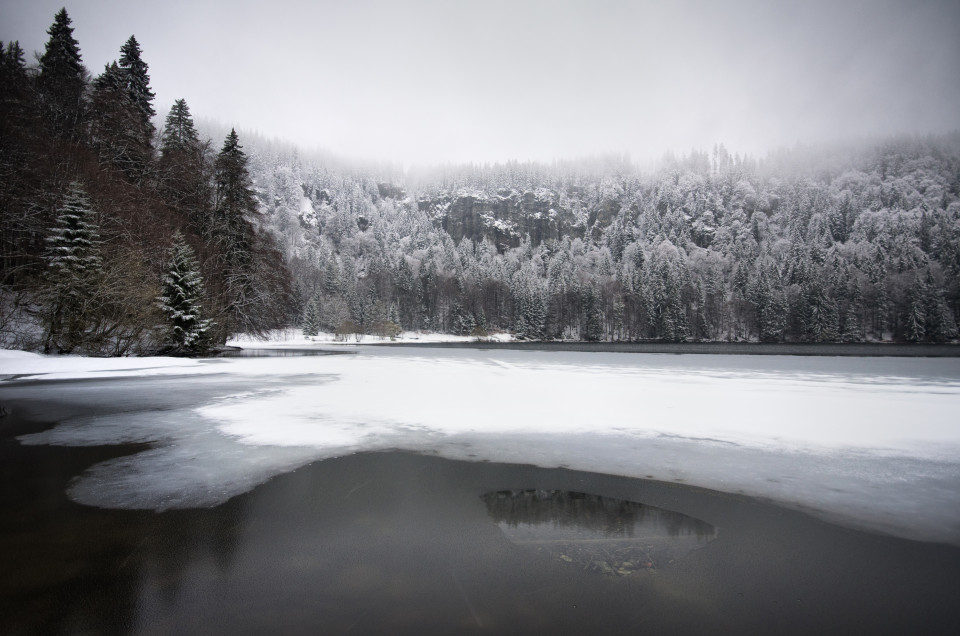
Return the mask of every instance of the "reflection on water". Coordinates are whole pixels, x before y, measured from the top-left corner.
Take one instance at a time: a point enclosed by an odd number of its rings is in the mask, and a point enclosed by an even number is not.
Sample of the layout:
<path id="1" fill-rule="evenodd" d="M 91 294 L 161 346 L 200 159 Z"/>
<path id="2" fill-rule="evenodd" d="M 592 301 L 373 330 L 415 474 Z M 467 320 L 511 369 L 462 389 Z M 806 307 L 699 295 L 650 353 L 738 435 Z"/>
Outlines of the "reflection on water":
<path id="1" fill-rule="evenodd" d="M 489 514 L 513 543 L 527 546 L 561 561 L 578 565 L 584 569 L 611 575 L 625 576 L 639 569 L 654 569 L 675 561 L 714 538 L 718 533 L 712 525 L 680 513 L 635 502 L 576 492 L 553 490 L 493 491 L 482 496 Z"/>

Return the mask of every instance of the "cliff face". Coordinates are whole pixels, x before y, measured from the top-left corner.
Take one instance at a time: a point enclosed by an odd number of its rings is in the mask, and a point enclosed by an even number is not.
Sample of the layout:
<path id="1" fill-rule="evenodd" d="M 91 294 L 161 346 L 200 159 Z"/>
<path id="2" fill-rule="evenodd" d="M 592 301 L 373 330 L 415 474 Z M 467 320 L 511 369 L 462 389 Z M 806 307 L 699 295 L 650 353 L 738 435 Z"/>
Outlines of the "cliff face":
<path id="1" fill-rule="evenodd" d="M 456 243 L 465 237 L 479 242 L 486 238 L 495 244 L 499 250 L 518 246 L 526 235 L 533 245 L 565 236 L 582 237 L 587 225 L 586 215 L 582 217 L 561 203 L 560 195 L 546 187 L 533 190 L 501 190 L 494 195 L 476 189 L 462 189 L 455 192 L 443 192 L 431 197 L 425 197 L 418 200 L 419 209 L 427 213 L 436 225 L 446 231 Z"/>

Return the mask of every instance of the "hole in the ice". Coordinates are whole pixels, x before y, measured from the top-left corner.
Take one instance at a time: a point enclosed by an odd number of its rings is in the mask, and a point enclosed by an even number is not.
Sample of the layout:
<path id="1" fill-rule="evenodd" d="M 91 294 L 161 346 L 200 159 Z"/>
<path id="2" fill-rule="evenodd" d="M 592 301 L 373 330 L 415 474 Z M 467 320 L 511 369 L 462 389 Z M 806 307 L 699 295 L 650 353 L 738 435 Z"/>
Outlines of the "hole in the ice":
<path id="1" fill-rule="evenodd" d="M 717 536 L 717 529 L 708 523 L 684 514 L 636 502 L 576 492 L 556 490 L 512 490 L 487 493 L 482 496 L 489 514 L 510 541 L 549 556 L 559 561 L 579 566 L 586 570 L 614 576 L 625 576 L 640 570 L 652 570 L 666 566 L 705 544 Z"/>

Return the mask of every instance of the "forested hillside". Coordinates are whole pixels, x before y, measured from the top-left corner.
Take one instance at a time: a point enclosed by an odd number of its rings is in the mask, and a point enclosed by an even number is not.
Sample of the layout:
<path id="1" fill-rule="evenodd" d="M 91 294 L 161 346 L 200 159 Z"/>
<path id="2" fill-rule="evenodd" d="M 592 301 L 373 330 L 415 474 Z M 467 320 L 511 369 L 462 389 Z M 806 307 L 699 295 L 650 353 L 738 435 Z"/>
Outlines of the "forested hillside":
<path id="1" fill-rule="evenodd" d="M 86 69 L 66 10 L 57 13 L 37 65 L 29 65 L 17 41 L 0 46 L 0 342 L 4 346 L 46 351 L 115 354 L 158 352 L 200 353 L 236 331 L 260 332 L 286 324 L 291 278 L 271 235 L 263 230 L 244 151 L 233 130 L 220 147 L 199 138 L 185 100 L 176 100 L 158 131 L 147 64 L 134 36 L 119 48 L 119 59 L 94 77 Z"/>
<path id="2" fill-rule="evenodd" d="M 309 329 L 379 331 L 400 327 L 466 334 L 505 329 L 527 339 L 839 341 L 897 340 L 942 342 L 955 338 L 960 276 L 960 135 L 934 138 L 904 138 L 837 147 L 784 151 L 759 162 L 731 156 L 723 147 L 662 162 L 659 168 L 642 173 L 625 160 L 448 168 L 392 182 L 305 165 L 292 153 L 277 152 L 256 156 L 254 174 L 264 214 L 283 239 L 296 274 L 297 312 Z"/>
<path id="3" fill-rule="evenodd" d="M 308 332 L 393 334 L 402 329 L 478 335 L 505 330 L 522 339 L 647 340 L 758 340 L 767 342 L 948 341 L 956 338 L 960 293 L 960 135 L 900 138 L 777 152 L 760 161 L 732 155 L 721 146 L 641 169 L 622 157 L 544 164 L 516 163 L 409 171 L 359 167 L 327 157 L 306 159 L 298 150 L 248 135 L 243 144 L 234 129 L 217 136 L 223 144 L 202 139 L 183 98 L 172 104 L 162 123 L 156 118 L 147 65 L 134 36 L 121 45 L 118 60 L 94 77 L 85 68 L 65 10 L 50 27 L 47 46 L 32 66 L 16 42 L 0 46 L 0 334 L 3 346 L 48 351 L 117 354 L 156 352 L 198 354 L 236 332 L 260 333 L 294 323 Z"/>

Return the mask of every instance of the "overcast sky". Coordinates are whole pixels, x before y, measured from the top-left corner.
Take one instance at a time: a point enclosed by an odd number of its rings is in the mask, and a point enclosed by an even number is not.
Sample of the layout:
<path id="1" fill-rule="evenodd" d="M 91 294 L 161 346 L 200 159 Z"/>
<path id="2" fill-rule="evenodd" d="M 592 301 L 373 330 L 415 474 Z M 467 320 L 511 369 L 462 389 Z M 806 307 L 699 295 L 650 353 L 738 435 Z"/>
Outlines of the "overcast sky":
<path id="1" fill-rule="evenodd" d="M 783 145 L 903 132 L 942 132 L 960 129 L 960 0 L 851 0 L 655 2 L 446 0 L 394 1 L 333 0 L 209 1 L 72 0 L 66 3 L 86 67 L 98 75 L 132 33 L 140 42 L 156 96 L 155 109 L 164 116 L 175 98 L 185 97 L 196 119 L 210 119 L 349 157 L 418 163 L 554 159 L 623 151 L 640 160 L 724 143 L 731 150 L 759 155 Z M 50 24 L 64 0 L 0 0 L 0 41 L 18 39 L 28 54 L 43 50 Z"/>

